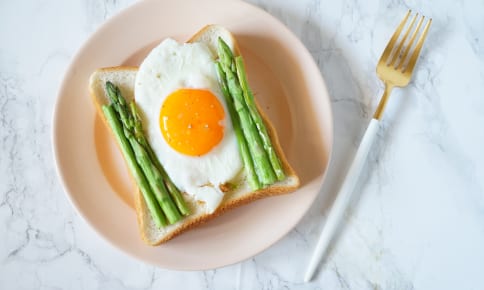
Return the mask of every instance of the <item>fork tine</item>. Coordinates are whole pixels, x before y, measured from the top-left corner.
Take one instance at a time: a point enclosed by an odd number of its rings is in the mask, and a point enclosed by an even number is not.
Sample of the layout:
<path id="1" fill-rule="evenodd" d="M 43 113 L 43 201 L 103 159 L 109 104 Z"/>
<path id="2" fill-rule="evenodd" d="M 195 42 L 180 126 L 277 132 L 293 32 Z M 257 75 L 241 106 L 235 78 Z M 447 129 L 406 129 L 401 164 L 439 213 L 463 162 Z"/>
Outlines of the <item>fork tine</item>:
<path id="1" fill-rule="evenodd" d="M 430 26 L 433 19 L 429 19 L 422 33 L 419 38 L 414 51 L 408 63 L 407 67 L 403 68 L 403 72 L 407 74 L 412 74 L 414 68 L 421 50 Z"/>
<path id="2" fill-rule="evenodd" d="M 418 33 L 423 22 L 425 17 L 423 16 L 422 16 L 419 21 L 416 28 L 415 29 L 404 52 L 402 56 L 401 61 L 396 69 L 399 70 L 404 64 L 408 54 L 410 51 Z"/>
<path id="3" fill-rule="evenodd" d="M 380 61 L 386 61 L 390 55 L 403 28 L 411 12 L 411 10 L 409 10 L 405 16 L 392 36 L 383 53 L 380 59 Z"/>
<path id="4" fill-rule="evenodd" d="M 395 63 L 398 59 L 399 61 L 399 56 L 401 55 L 401 51 L 410 32 L 418 16 L 418 12 L 413 18 L 410 23 L 400 43 L 394 53 L 389 65 L 391 66 L 395 65 Z M 403 60 L 403 59 L 404 58 L 400 59 Z"/>

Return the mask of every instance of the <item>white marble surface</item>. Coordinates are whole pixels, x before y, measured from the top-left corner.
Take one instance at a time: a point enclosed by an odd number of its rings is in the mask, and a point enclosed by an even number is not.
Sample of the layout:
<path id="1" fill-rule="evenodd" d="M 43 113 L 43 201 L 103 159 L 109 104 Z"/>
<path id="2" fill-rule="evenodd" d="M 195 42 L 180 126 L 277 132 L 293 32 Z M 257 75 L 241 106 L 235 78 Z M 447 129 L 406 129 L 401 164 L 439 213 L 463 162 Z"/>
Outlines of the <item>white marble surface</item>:
<path id="1" fill-rule="evenodd" d="M 250 0 L 286 24 L 306 45 L 318 63 L 330 91 L 334 115 L 335 139 L 333 161 L 325 183 L 317 201 L 301 222 L 288 236 L 266 251 L 240 264 L 206 272 L 178 272 L 155 268 L 135 260 L 112 248 L 83 222 L 66 199 L 55 172 L 51 145 L 52 113 L 59 85 L 69 62 L 84 40 L 108 18 L 135 1 L 127 0 L 40 0 L 0 1 L 0 289 L 174 289 L 183 287 L 187 289 L 484 289 L 484 17 L 484 1 L 408 1 Z M 375 74 L 376 61 L 398 21 L 409 7 L 434 18 L 434 22 L 413 82 L 409 87 L 394 91 L 375 150 L 371 155 L 361 182 L 361 197 L 351 208 L 341 232 L 316 280 L 308 284 L 301 283 L 303 272 L 335 193 L 377 102 L 382 86 Z"/>

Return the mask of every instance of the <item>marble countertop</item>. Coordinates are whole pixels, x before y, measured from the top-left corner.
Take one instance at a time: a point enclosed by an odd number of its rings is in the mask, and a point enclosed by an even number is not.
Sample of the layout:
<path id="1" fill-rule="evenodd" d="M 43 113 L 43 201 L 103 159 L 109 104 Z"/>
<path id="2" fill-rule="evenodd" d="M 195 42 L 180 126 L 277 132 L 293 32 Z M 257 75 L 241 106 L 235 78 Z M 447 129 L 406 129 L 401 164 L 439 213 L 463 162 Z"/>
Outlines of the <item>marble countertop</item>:
<path id="1" fill-rule="evenodd" d="M 52 115 L 58 89 L 69 62 L 82 44 L 104 21 L 135 1 L 131 0 L 104 0 L 42 1 L 0 1 L 0 191 L 0 289 L 174 289 L 183 287 L 187 289 L 484 289 L 484 245 L 484 1 L 408 1 L 249 0 L 279 19 L 303 41 L 317 62 L 329 89 L 334 117 L 335 137 L 333 159 L 326 180 L 317 200 L 298 226 L 279 242 L 264 252 L 242 263 L 210 271 L 182 272 L 159 269 L 133 259 L 113 248 L 88 227 L 69 203 L 56 174 L 52 150 Z M 409 7 L 434 18 L 433 24 L 412 83 L 407 88 L 394 90 L 378 139 L 359 184 L 359 197 L 346 215 L 345 224 L 315 280 L 307 284 L 302 282 L 303 273 L 338 187 L 382 92 L 382 84 L 375 75 L 375 66 L 381 52 L 401 17 Z"/>

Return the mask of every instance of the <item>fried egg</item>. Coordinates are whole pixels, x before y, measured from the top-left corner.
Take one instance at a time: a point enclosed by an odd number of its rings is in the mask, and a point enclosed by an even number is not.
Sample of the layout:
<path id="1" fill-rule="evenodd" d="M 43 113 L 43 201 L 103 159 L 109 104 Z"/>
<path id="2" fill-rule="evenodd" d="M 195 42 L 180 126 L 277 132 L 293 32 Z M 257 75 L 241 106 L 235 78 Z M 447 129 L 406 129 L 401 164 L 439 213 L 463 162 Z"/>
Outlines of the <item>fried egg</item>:
<path id="1" fill-rule="evenodd" d="M 170 177 L 180 190 L 192 195 L 196 200 L 204 202 L 209 213 L 214 212 L 224 198 L 219 186 L 234 179 L 243 167 L 230 117 L 218 81 L 215 65 L 215 56 L 204 43 L 179 43 L 172 39 L 166 39 L 151 51 L 142 63 L 136 76 L 135 91 L 136 102 L 141 111 L 145 133 L 154 151 Z"/>

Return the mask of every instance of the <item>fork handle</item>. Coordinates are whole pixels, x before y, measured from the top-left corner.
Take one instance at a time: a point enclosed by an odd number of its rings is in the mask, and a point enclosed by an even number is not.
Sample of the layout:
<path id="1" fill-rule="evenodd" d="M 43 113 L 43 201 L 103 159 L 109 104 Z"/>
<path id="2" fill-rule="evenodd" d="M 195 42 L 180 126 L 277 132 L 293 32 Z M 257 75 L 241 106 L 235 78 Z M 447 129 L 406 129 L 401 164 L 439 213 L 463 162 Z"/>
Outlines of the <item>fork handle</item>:
<path id="1" fill-rule="evenodd" d="M 360 144 L 350 168 L 338 193 L 331 209 L 328 215 L 326 223 L 321 233 L 315 249 L 312 256 L 304 278 L 304 282 L 309 282 L 312 278 L 315 271 L 328 246 L 331 241 L 338 226 L 344 214 L 347 207 L 351 201 L 352 194 L 364 165 L 370 149 L 371 148 L 379 129 L 379 121 L 373 117 L 368 126 Z"/>

